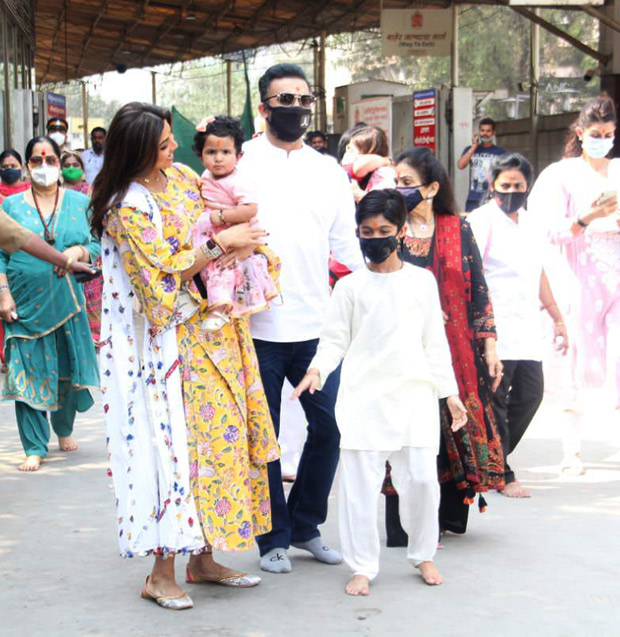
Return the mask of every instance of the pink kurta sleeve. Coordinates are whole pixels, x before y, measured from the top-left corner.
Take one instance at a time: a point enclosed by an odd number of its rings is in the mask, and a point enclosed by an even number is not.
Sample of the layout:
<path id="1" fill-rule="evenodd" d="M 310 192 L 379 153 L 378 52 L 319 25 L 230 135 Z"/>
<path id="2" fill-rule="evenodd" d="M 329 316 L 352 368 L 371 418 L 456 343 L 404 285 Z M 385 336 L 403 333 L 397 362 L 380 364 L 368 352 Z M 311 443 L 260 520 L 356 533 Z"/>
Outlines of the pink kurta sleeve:
<path id="1" fill-rule="evenodd" d="M 587 211 L 575 211 L 571 201 L 571 195 L 566 185 L 570 180 L 569 176 L 572 171 L 564 160 L 548 166 L 539 176 L 528 199 L 528 210 L 532 211 L 534 217 L 538 220 L 549 239 L 553 244 L 560 245 L 572 242 L 574 238 L 571 228 L 577 216 Z"/>

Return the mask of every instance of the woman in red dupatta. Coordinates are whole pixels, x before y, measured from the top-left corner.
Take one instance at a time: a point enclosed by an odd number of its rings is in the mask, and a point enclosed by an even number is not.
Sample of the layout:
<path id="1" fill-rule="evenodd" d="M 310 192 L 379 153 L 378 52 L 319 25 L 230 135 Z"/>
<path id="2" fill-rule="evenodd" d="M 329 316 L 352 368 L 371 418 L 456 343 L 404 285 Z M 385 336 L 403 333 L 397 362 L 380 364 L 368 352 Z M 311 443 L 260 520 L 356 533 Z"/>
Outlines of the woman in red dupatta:
<path id="1" fill-rule="evenodd" d="M 492 306 L 482 267 L 482 261 L 469 224 L 458 216 L 452 188 L 444 168 L 428 148 L 415 148 L 400 155 L 396 162 L 399 188 L 406 199 L 409 212 L 407 234 L 401 247 L 404 260 L 432 271 L 437 279 L 447 335 L 460 396 L 468 411 L 468 424 L 457 432 L 451 432 L 450 419 L 445 404 L 441 404 L 441 422 L 442 436 L 438 467 L 441 488 L 440 529 L 460 533 L 466 532 L 469 507 L 474 501 L 475 494 L 503 488 L 504 462 L 500 438 L 490 400 L 490 391 L 494 391 L 501 377 L 501 365 L 496 352 L 496 334 Z M 403 545 L 407 540 L 398 518 L 398 500 L 388 475 L 383 491 L 386 495 L 386 526 L 388 533 L 388 546 Z M 483 511 L 487 503 L 480 495 L 479 506 Z"/>

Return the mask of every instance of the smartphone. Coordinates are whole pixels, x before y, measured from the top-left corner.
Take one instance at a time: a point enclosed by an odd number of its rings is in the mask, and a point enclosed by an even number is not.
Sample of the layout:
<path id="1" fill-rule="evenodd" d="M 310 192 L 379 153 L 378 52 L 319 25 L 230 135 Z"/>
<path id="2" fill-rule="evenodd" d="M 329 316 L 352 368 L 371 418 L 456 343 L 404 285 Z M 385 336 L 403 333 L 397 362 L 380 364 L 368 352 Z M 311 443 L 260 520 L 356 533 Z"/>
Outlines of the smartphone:
<path id="1" fill-rule="evenodd" d="M 612 190 L 610 191 L 606 191 L 604 192 L 600 195 L 599 200 L 600 204 L 602 204 L 610 199 L 614 197 L 617 197 L 617 192 L 616 190 Z"/>
<path id="2" fill-rule="evenodd" d="M 92 274 L 85 272 L 79 272 L 74 275 L 76 282 L 80 283 L 84 283 L 95 279 L 102 276 L 102 270 L 98 268 L 93 268 L 93 272 Z"/>

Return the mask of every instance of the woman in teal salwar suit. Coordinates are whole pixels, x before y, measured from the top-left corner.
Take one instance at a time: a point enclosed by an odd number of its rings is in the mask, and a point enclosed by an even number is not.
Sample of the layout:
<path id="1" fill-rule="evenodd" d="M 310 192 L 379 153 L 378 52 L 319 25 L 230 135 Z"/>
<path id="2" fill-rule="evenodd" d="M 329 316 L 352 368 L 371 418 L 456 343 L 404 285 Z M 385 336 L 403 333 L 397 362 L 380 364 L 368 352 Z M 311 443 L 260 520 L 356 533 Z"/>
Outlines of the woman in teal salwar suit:
<path id="1" fill-rule="evenodd" d="M 47 453 L 50 434 L 47 411 L 62 450 L 70 451 L 78 447 L 71 437 L 76 413 L 88 410 L 94 402 L 89 390 L 99 387 L 97 363 L 86 313 L 82 287 L 71 274 L 22 252 L 7 253 L 0 250 L 0 284 L 5 332 L 5 353 L 8 369 L 2 393 L 3 400 L 14 400 L 19 433 L 27 459 L 19 468 L 23 470 L 36 470 Z M 66 254 L 68 258 L 88 262 L 94 261 L 100 254 L 100 244 L 91 236 L 87 212 L 90 201 L 85 195 L 59 186 L 57 177 L 60 151 L 51 139 L 44 137 L 32 139 L 26 150 L 26 158 L 32 178 L 32 189 L 7 198 L 1 207 L 10 217 Z M 13 313 L 7 311 L 7 294 L 14 303 Z"/>

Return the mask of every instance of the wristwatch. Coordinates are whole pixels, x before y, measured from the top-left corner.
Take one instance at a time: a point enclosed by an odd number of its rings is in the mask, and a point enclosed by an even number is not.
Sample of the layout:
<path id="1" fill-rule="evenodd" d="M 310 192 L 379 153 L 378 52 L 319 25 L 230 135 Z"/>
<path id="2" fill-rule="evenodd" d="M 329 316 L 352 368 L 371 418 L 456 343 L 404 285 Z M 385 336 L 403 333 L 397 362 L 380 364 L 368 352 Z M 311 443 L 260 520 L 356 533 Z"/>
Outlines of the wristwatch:
<path id="1" fill-rule="evenodd" d="M 578 217 L 576 221 L 577 225 L 578 225 L 583 228 L 587 228 L 588 224 Z"/>
<path id="2" fill-rule="evenodd" d="M 209 260 L 213 260 L 217 259 L 225 253 L 225 252 L 219 244 L 211 238 L 206 241 L 206 243 L 201 246 L 201 249 L 203 253 Z"/>

